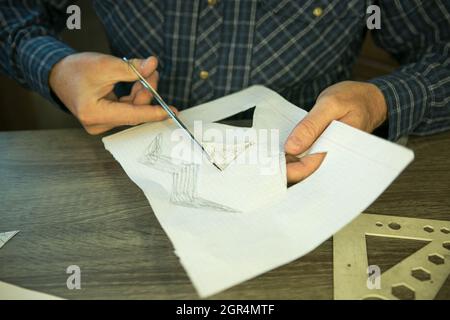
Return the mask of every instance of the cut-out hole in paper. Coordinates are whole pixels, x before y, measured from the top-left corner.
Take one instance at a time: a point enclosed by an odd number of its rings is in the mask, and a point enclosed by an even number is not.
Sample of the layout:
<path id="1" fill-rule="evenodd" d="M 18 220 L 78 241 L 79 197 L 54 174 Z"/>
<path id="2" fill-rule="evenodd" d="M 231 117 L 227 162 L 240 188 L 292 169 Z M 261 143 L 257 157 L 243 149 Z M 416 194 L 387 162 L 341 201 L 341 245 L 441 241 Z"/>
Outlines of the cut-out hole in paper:
<path id="1" fill-rule="evenodd" d="M 253 118 L 256 107 L 252 107 L 252 108 L 246 110 L 235 114 L 231 116 L 224 119 L 219 120 L 214 122 L 217 123 L 235 126 L 235 127 L 250 128 L 253 126 Z"/>

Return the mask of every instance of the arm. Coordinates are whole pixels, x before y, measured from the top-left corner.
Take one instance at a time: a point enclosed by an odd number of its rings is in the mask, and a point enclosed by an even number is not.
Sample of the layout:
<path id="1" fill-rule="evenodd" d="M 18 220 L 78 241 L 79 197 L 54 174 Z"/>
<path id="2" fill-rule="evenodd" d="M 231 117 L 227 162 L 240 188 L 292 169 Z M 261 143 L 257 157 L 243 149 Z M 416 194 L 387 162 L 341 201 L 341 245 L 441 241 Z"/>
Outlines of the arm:
<path id="1" fill-rule="evenodd" d="M 48 99 L 52 98 L 48 83 L 49 73 L 53 66 L 64 57 L 74 53 L 73 49 L 57 39 L 57 33 L 65 23 L 65 11 L 68 1 L 0 0 L 0 71 L 14 79 L 24 86 L 38 92 Z"/>
<path id="2" fill-rule="evenodd" d="M 450 2 L 443 0 L 433 0 L 421 1 L 417 0 L 395 1 L 380 1 L 382 20 L 381 30 L 377 30 L 374 34 L 377 43 L 391 53 L 402 63 L 402 67 L 391 74 L 364 82 L 343 81 L 325 89 L 320 95 L 310 113 L 296 126 L 285 144 L 285 150 L 288 155 L 299 155 L 307 150 L 333 120 L 338 120 L 364 131 L 371 132 L 388 119 L 389 129 L 389 140 L 396 140 L 403 135 L 412 134 L 429 134 L 450 129 Z M 324 158 L 323 154 L 305 156 L 299 160 L 293 157 L 287 157 L 294 161 L 287 164 L 288 180 L 292 183 L 306 178 L 318 168 Z"/>
<path id="3" fill-rule="evenodd" d="M 382 15 L 381 29 L 373 32 L 374 38 L 376 43 L 394 56 L 403 65 L 391 74 L 370 80 L 374 84 L 383 92 L 388 107 L 389 139 L 394 141 L 403 135 L 414 134 L 429 134 L 446 130 L 450 128 L 450 1 L 436 0 L 416 1 L 379 1 Z"/>
<path id="4" fill-rule="evenodd" d="M 10 76 L 26 87 L 38 92 L 45 97 L 55 102 L 59 99 L 78 119 L 87 131 L 92 134 L 99 134 L 121 125 L 133 125 L 145 122 L 162 120 L 168 117 L 162 107 L 149 105 L 153 98 L 139 83 L 136 76 L 120 58 L 96 53 L 78 53 L 56 38 L 56 34 L 65 24 L 65 10 L 69 1 L 45 0 L 0 0 L 0 71 Z M 134 65 L 155 88 L 158 81 L 157 58 L 151 57 L 147 59 L 133 60 Z M 114 86 L 120 82 L 135 82 L 129 95 L 119 99 L 113 92 Z"/>

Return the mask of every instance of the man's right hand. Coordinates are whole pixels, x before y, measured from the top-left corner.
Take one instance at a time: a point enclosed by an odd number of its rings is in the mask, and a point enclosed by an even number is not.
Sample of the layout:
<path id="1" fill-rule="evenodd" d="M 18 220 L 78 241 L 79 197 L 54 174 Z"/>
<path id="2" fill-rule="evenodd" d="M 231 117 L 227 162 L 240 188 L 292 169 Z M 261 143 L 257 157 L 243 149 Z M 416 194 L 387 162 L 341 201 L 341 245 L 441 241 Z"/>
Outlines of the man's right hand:
<path id="1" fill-rule="evenodd" d="M 96 53 L 78 53 L 64 58 L 54 66 L 50 73 L 49 84 L 52 90 L 66 106 L 79 120 L 89 134 L 99 134 L 118 126 L 127 125 L 135 125 L 146 122 L 166 120 L 167 114 L 162 107 L 150 104 L 153 98 L 149 92 L 137 81 L 137 77 L 126 63 L 118 57 Z M 156 89 L 159 77 L 156 70 L 158 62 L 154 56 L 145 60 L 133 59 L 133 64 L 152 86 Z M 118 99 L 112 90 L 117 82 L 135 82 L 129 95 Z"/>

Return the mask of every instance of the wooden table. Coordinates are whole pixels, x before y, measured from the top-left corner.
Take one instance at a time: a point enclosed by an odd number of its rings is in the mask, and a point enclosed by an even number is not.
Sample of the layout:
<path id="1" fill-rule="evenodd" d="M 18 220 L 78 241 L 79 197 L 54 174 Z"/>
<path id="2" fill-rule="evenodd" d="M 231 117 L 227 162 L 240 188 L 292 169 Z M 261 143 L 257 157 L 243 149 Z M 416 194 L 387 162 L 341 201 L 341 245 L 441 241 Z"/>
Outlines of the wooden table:
<path id="1" fill-rule="evenodd" d="M 195 291 L 174 253 L 172 246 L 159 224 L 142 192 L 129 179 L 119 165 L 103 147 L 100 137 L 93 137 L 77 129 L 63 130 L 15 132 L 0 133 L 0 231 L 22 230 L 0 250 L 0 280 L 24 287 L 70 299 L 136 299 L 197 298 Z M 366 212 L 374 213 L 445 220 L 450 220 L 450 132 L 427 137 L 410 139 L 409 147 L 415 151 L 416 160 Z M 332 243 L 331 238 L 311 253 L 293 262 L 219 294 L 212 298 L 287 299 L 333 299 Z M 381 265 L 387 265 L 412 248 L 406 243 L 397 243 L 391 246 L 381 246 L 386 250 L 373 253 Z M 81 269 L 81 290 L 68 290 L 66 268 L 71 265 L 78 265 Z M 450 283 L 448 278 L 438 297 L 450 299 Z"/>

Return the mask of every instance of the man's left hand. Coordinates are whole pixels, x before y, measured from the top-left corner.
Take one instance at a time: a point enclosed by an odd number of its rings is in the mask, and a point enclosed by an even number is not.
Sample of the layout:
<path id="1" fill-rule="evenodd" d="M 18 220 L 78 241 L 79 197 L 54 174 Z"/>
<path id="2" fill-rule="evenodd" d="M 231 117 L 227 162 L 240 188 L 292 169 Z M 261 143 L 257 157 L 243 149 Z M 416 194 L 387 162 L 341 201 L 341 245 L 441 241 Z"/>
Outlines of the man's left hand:
<path id="1" fill-rule="evenodd" d="M 298 182 L 306 178 L 314 172 L 320 165 L 325 157 L 324 153 L 308 155 L 298 159 L 297 156 L 307 151 L 332 121 L 337 120 L 367 132 L 371 132 L 382 124 L 387 119 L 387 106 L 382 92 L 378 87 L 370 83 L 350 81 L 344 81 L 331 86 L 324 90 L 319 96 L 313 108 L 303 120 L 294 128 L 285 144 L 285 151 L 287 154 L 287 179 L 290 184 Z"/>

